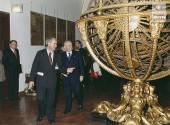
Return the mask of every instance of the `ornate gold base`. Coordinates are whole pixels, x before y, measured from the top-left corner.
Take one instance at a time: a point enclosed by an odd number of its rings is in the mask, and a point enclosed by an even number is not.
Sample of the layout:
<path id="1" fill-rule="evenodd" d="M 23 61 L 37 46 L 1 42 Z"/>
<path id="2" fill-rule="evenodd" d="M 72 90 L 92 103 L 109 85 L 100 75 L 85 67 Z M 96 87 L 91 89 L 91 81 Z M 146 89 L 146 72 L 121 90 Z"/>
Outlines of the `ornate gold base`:
<path id="1" fill-rule="evenodd" d="M 114 121 L 119 123 L 122 125 L 161 125 L 170 123 L 170 110 L 161 108 L 159 104 L 158 103 L 158 98 L 154 93 L 154 87 L 150 85 L 148 84 L 150 83 L 134 82 L 132 83 L 127 83 L 129 84 L 123 86 L 123 90 L 124 90 L 123 94 L 121 96 L 121 101 L 119 105 L 120 106 L 117 106 L 106 101 L 101 102 L 93 111 L 94 113 L 105 114 L 106 114 L 107 118 L 108 118 L 112 121 Z"/>

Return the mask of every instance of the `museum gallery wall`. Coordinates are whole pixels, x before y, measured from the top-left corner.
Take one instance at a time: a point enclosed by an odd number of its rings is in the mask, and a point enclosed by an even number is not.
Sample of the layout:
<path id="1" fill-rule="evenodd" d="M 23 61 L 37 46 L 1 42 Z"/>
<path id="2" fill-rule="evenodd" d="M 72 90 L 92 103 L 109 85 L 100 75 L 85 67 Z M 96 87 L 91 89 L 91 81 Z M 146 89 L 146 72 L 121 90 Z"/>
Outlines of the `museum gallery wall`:
<path id="1" fill-rule="evenodd" d="M 44 45 L 45 45 L 45 40 L 51 37 L 56 37 L 58 42 L 58 47 L 61 47 L 63 43 L 65 40 L 69 40 L 74 41 L 75 39 L 75 22 L 58 18 L 34 12 L 31 12 L 31 45 L 35 46 Z"/>

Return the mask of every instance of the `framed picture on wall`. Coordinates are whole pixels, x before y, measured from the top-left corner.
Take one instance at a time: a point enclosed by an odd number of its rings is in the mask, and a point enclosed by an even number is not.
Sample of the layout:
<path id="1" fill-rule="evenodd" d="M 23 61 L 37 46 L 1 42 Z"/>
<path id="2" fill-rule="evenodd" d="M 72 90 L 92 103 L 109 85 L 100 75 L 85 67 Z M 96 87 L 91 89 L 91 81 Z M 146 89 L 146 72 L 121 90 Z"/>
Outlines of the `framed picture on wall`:
<path id="1" fill-rule="evenodd" d="M 52 37 L 56 38 L 56 17 L 52 17 L 52 16 L 45 15 L 45 40 Z"/>
<path id="2" fill-rule="evenodd" d="M 44 45 L 43 32 L 43 28 L 44 30 L 43 25 L 43 15 L 35 12 L 31 12 L 31 45 Z"/>
<path id="3" fill-rule="evenodd" d="M 67 40 L 75 41 L 75 22 L 69 21 L 67 21 Z"/>
<path id="4" fill-rule="evenodd" d="M 57 35 L 58 47 L 60 47 L 64 44 L 63 43 L 66 39 L 66 20 L 58 18 L 57 19 Z"/>

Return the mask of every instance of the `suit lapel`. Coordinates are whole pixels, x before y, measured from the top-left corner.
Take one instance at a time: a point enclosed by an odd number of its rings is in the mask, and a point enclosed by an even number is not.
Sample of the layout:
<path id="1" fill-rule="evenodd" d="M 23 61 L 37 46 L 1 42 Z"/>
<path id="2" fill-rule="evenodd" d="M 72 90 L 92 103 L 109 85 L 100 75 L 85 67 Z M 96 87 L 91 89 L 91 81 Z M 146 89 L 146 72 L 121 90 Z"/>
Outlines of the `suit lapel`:
<path id="1" fill-rule="evenodd" d="M 13 51 L 9 48 L 10 53 L 15 57 L 16 57 Z"/>
<path id="2" fill-rule="evenodd" d="M 48 65 L 51 66 L 49 59 L 49 57 L 46 49 L 44 49 L 44 55 L 46 59 L 44 60 L 46 60 Z"/>
<path id="3" fill-rule="evenodd" d="M 64 62 L 66 66 L 68 66 L 70 61 L 69 60 L 67 57 L 67 53 L 65 51 L 63 55 L 64 59 Z"/>
<path id="4" fill-rule="evenodd" d="M 55 64 L 55 53 L 54 51 L 53 56 L 52 65 L 51 65 L 49 60 L 49 56 L 46 49 L 45 50 L 45 55 L 47 59 L 48 63 L 50 66 L 54 66 Z"/>
<path id="5" fill-rule="evenodd" d="M 70 58 L 70 61 L 74 59 L 74 54 L 75 54 L 73 50 L 72 53 L 72 54 Z"/>
<path id="6" fill-rule="evenodd" d="M 13 59 L 15 59 L 17 61 L 19 60 L 17 58 L 13 51 L 9 48 L 9 53 L 10 53 L 10 55 L 12 55 Z M 19 56 L 18 53 L 17 53 L 17 56 Z M 16 51 L 17 52 L 17 51 Z"/>
<path id="7" fill-rule="evenodd" d="M 74 55 L 74 51 L 73 50 L 70 58 L 71 59 L 68 59 L 66 51 L 65 53 L 65 57 L 68 62 L 69 62 L 73 59 Z"/>
<path id="8" fill-rule="evenodd" d="M 67 57 L 67 53 L 65 51 L 64 53 L 64 57 L 66 62 L 70 61 L 69 60 Z"/>
<path id="9" fill-rule="evenodd" d="M 72 64 L 74 64 L 75 54 L 73 50 L 72 53 L 72 54 L 69 60 L 67 57 L 67 54 L 65 52 L 66 63 L 67 61 L 66 66 L 74 65 Z"/>

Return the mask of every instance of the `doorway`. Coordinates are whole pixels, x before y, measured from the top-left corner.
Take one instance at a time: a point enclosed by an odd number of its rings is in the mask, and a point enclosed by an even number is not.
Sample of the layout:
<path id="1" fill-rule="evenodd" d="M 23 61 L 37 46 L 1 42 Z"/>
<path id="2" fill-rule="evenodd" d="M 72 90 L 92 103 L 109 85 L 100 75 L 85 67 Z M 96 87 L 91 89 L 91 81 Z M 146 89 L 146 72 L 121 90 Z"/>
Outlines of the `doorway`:
<path id="1" fill-rule="evenodd" d="M 10 14 L 5 12 L 1 12 L 0 10 L 0 49 L 2 50 L 8 46 L 8 43 L 10 39 Z"/>
<path id="2" fill-rule="evenodd" d="M 8 47 L 8 43 L 10 39 L 10 14 L 5 12 L 1 12 L 0 10 L 0 50 L 3 50 Z M 6 99 L 8 91 L 7 87 L 8 88 L 7 84 L 7 80 L 3 83 L 2 87 L 4 88 L 2 88 L 3 92 L 3 95 Z"/>

